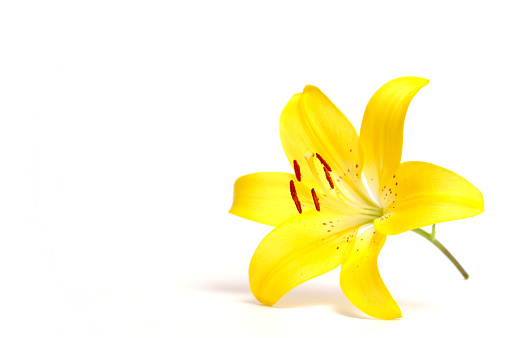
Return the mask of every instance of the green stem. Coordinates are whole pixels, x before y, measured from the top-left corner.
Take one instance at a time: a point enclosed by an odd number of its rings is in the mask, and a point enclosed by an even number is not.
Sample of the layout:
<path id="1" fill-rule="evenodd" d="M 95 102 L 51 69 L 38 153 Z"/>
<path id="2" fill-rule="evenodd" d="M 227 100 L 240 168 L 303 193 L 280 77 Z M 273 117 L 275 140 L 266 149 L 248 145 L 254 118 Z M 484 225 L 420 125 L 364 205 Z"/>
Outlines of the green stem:
<path id="1" fill-rule="evenodd" d="M 463 276 L 466 279 L 470 278 L 468 274 L 459 263 L 452 255 L 435 237 L 435 224 L 433 224 L 432 231 L 433 232 L 429 233 L 421 229 L 414 229 L 413 231 L 418 234 L 425 238 L 437 247 L 443 254 L 449 258 L 452 263 L 453 263 Z"/>

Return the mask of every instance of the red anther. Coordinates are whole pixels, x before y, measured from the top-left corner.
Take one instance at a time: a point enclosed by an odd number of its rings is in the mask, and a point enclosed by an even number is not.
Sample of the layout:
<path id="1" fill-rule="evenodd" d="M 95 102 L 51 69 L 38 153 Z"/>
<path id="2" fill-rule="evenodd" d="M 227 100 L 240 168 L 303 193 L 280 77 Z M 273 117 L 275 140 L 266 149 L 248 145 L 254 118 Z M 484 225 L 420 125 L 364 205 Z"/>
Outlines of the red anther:
<path id="1" fill-rule="evenodd" d="M 320 211 L 320 207 L 319 200 L 317 196 L 314 188 L 312 188 L 311 191 L 315 207 L 316 210 L 319 211 Z"/>
<path id="2" fill-rule="evenodd" d="M 297 179 L 300 183 L 301 180 L 301 174 L 300 167 L 297 161 L 295 159 L 293 162 L 294 167 L 294 171 Z"/>
<path id="3" fill-rule="evenodd" d="M 331 189 L 334 189 L 334 184 L 332 179 L 330 175 L 328 170 L 324 167 L 324 171 L 326 178 L 329 183 Z"/>
<path id="4" fill-rule="evenodd" d="M 290 182 L 290 190 L 292 198 L 295 204 L 297 209 L 300 214 L 302 213 L 302 207 L 297 195 L 297 193 L 294 182 L 292 179 Z"/>
<path id="5" fill-rule="evenodd" d="M 317 158 L 318 158 L 324 167 L 330 172 L 332 171 L 332 168 L 330 166 L 324 159 L 320 154 L 316 153 Z"/>

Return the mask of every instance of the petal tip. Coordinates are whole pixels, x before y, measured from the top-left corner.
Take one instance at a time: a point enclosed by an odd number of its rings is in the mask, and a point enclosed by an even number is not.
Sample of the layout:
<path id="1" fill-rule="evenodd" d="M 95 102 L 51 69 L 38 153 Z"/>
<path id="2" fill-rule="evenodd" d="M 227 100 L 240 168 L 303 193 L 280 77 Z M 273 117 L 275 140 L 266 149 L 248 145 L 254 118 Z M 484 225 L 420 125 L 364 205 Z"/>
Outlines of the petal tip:
<path id="1" fill-rule="evenodd" d="M 398 312 L 396 313 L 396 317 L 393 319 L 399 319 L 403 317 L 400 309 L 398 307 Z"/>
<path id="2" fill-rule="evenodd" d="M 484 206 L 485 206 L 484 202 L 484 198 L 482 193 L 479 189 L 480 199 L 480 213 L 481 213 L 485 211 Z"/>
<path id="3" fill-rule="evenodd" d="M 407 77 L 403 77 L 395 79 L 389 82 L 395 81 L 396 82 L 407 81 L 412 83 L 416 85 L 418 85 L 422 87 L 428 84 L 429 84 L 430 80 L 425 78 L 420 77 L 408 76 Z"/>
<path id="4" fill-rule="evenodd" d="M 395 302 L 392 307 L 386 309 L 376 313 L 365 313 L 375 318 L 385 320 L 394 320 L 399 319 L 403 317 L 401 311 L 399 307 Z"/>
<path id="5" fill-rule="evenodd" d="M 397 92 L 405 88 L 404 92 L 408 95 L 410 95 L 410 99 L 421 89 L 429 83 L 430 81 L 427 79 L 419 77 L 408 76 L 406 77 L 400 77 L 392 80 L 383 85 L 379 90 L 383 91 L 388 90 L 392 92 Z"/>
<path id="6" fill-rule="evenodd" d="M 303 93 L 310 92 L 318 90 L 319 89 L 315 86 L 311 85 L 306 85 L 303 90 Z"/>
<path id="7" fill-rule="evenodd" d="M 272 306 L 278 302 L 283 295 L 277 295 L 269 290 L 264 290 L 264 288 L 260 285 L 259 281 L 258 281 L 253 278 L 253 274 L 250 270 L 250 280 L 249 284 L 251 292 L 257 301 L 264 305 L 268 306 Z"/>

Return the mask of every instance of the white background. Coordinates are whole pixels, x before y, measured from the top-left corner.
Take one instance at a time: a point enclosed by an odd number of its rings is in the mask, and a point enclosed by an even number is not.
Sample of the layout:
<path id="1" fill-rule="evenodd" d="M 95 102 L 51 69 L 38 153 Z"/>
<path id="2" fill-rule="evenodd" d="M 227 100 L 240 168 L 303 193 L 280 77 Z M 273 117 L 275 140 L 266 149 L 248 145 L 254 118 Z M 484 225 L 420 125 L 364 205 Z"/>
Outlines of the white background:
<path id="1" fill-rule="evenodd" d="M 0 337 L 250 337 L 369 336 L 386 337 L 476 335 L 497 336 L 506 331 L 509 225 L 507 220 L 508 158 L 508 23 L 503 1 L 330 1 L 248 2 L 234 1 L 3 1 L 0 5 Z M 437 235 L 472 275 L 466 282 L 439 251 L 412 232 L 389 238 L 378 261 L 383 279 L 403 311 L 403 319 L 394 321 L 370 320 L 346 300 L 339 286 L 339 269 L 297 287 L 273 307 L 260 306 L 249 292 L 247 271 L 252 252 L 271 228 L 228 214 L 235 178 L 257 171 L 291 171 L 279 142 L 278 116 L 289 98 L 308 84 L 319 86 L 359 129 L 366 102 L 379 87 L 393 78 L 410 75 L 428 78 L 431 82 L 414 99 L 407 114 L 403 160 L 425 160 L 455 171 L 476 185 L 484 194 L 486 213 L 473 218 L 438 225 Z"/>

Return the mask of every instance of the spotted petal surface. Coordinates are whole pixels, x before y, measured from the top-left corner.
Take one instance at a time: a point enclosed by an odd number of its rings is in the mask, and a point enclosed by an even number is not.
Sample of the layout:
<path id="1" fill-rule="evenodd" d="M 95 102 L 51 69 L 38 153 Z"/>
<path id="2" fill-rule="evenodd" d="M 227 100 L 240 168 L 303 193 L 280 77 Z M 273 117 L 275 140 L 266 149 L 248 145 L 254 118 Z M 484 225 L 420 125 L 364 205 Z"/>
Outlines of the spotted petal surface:
<path id="1" fill-rule="evenodd" d="M 474 216 L 484 211 L 484 203 L 482 193 L 471 183 L 459 175 L 444 168 L 425 162 L 403 162 L 392 177 L 386 181 L 386 185 L 381 190 L 382 202 L 385 211 L 382 217 L 374 221 L 375 227 L 384 234 L 393 235 L 432 224 L 455 220 Z"/>
<path id="2" fill-rule="evenodd" d="M 249 275 L 250 287 L 253 294 L 262 304 L 273 305 L 284 295 L 294 287 L 306 281 L 329 271 L 339 266 L 345 259 L 353 248 L 358 225 L 367 221 L 361 218 L 346 218 L 334 213 L 309 211 L 299 215 L 295 216 L 273 229 L 262 241 L 254 253 L 249 269 Z"/>

